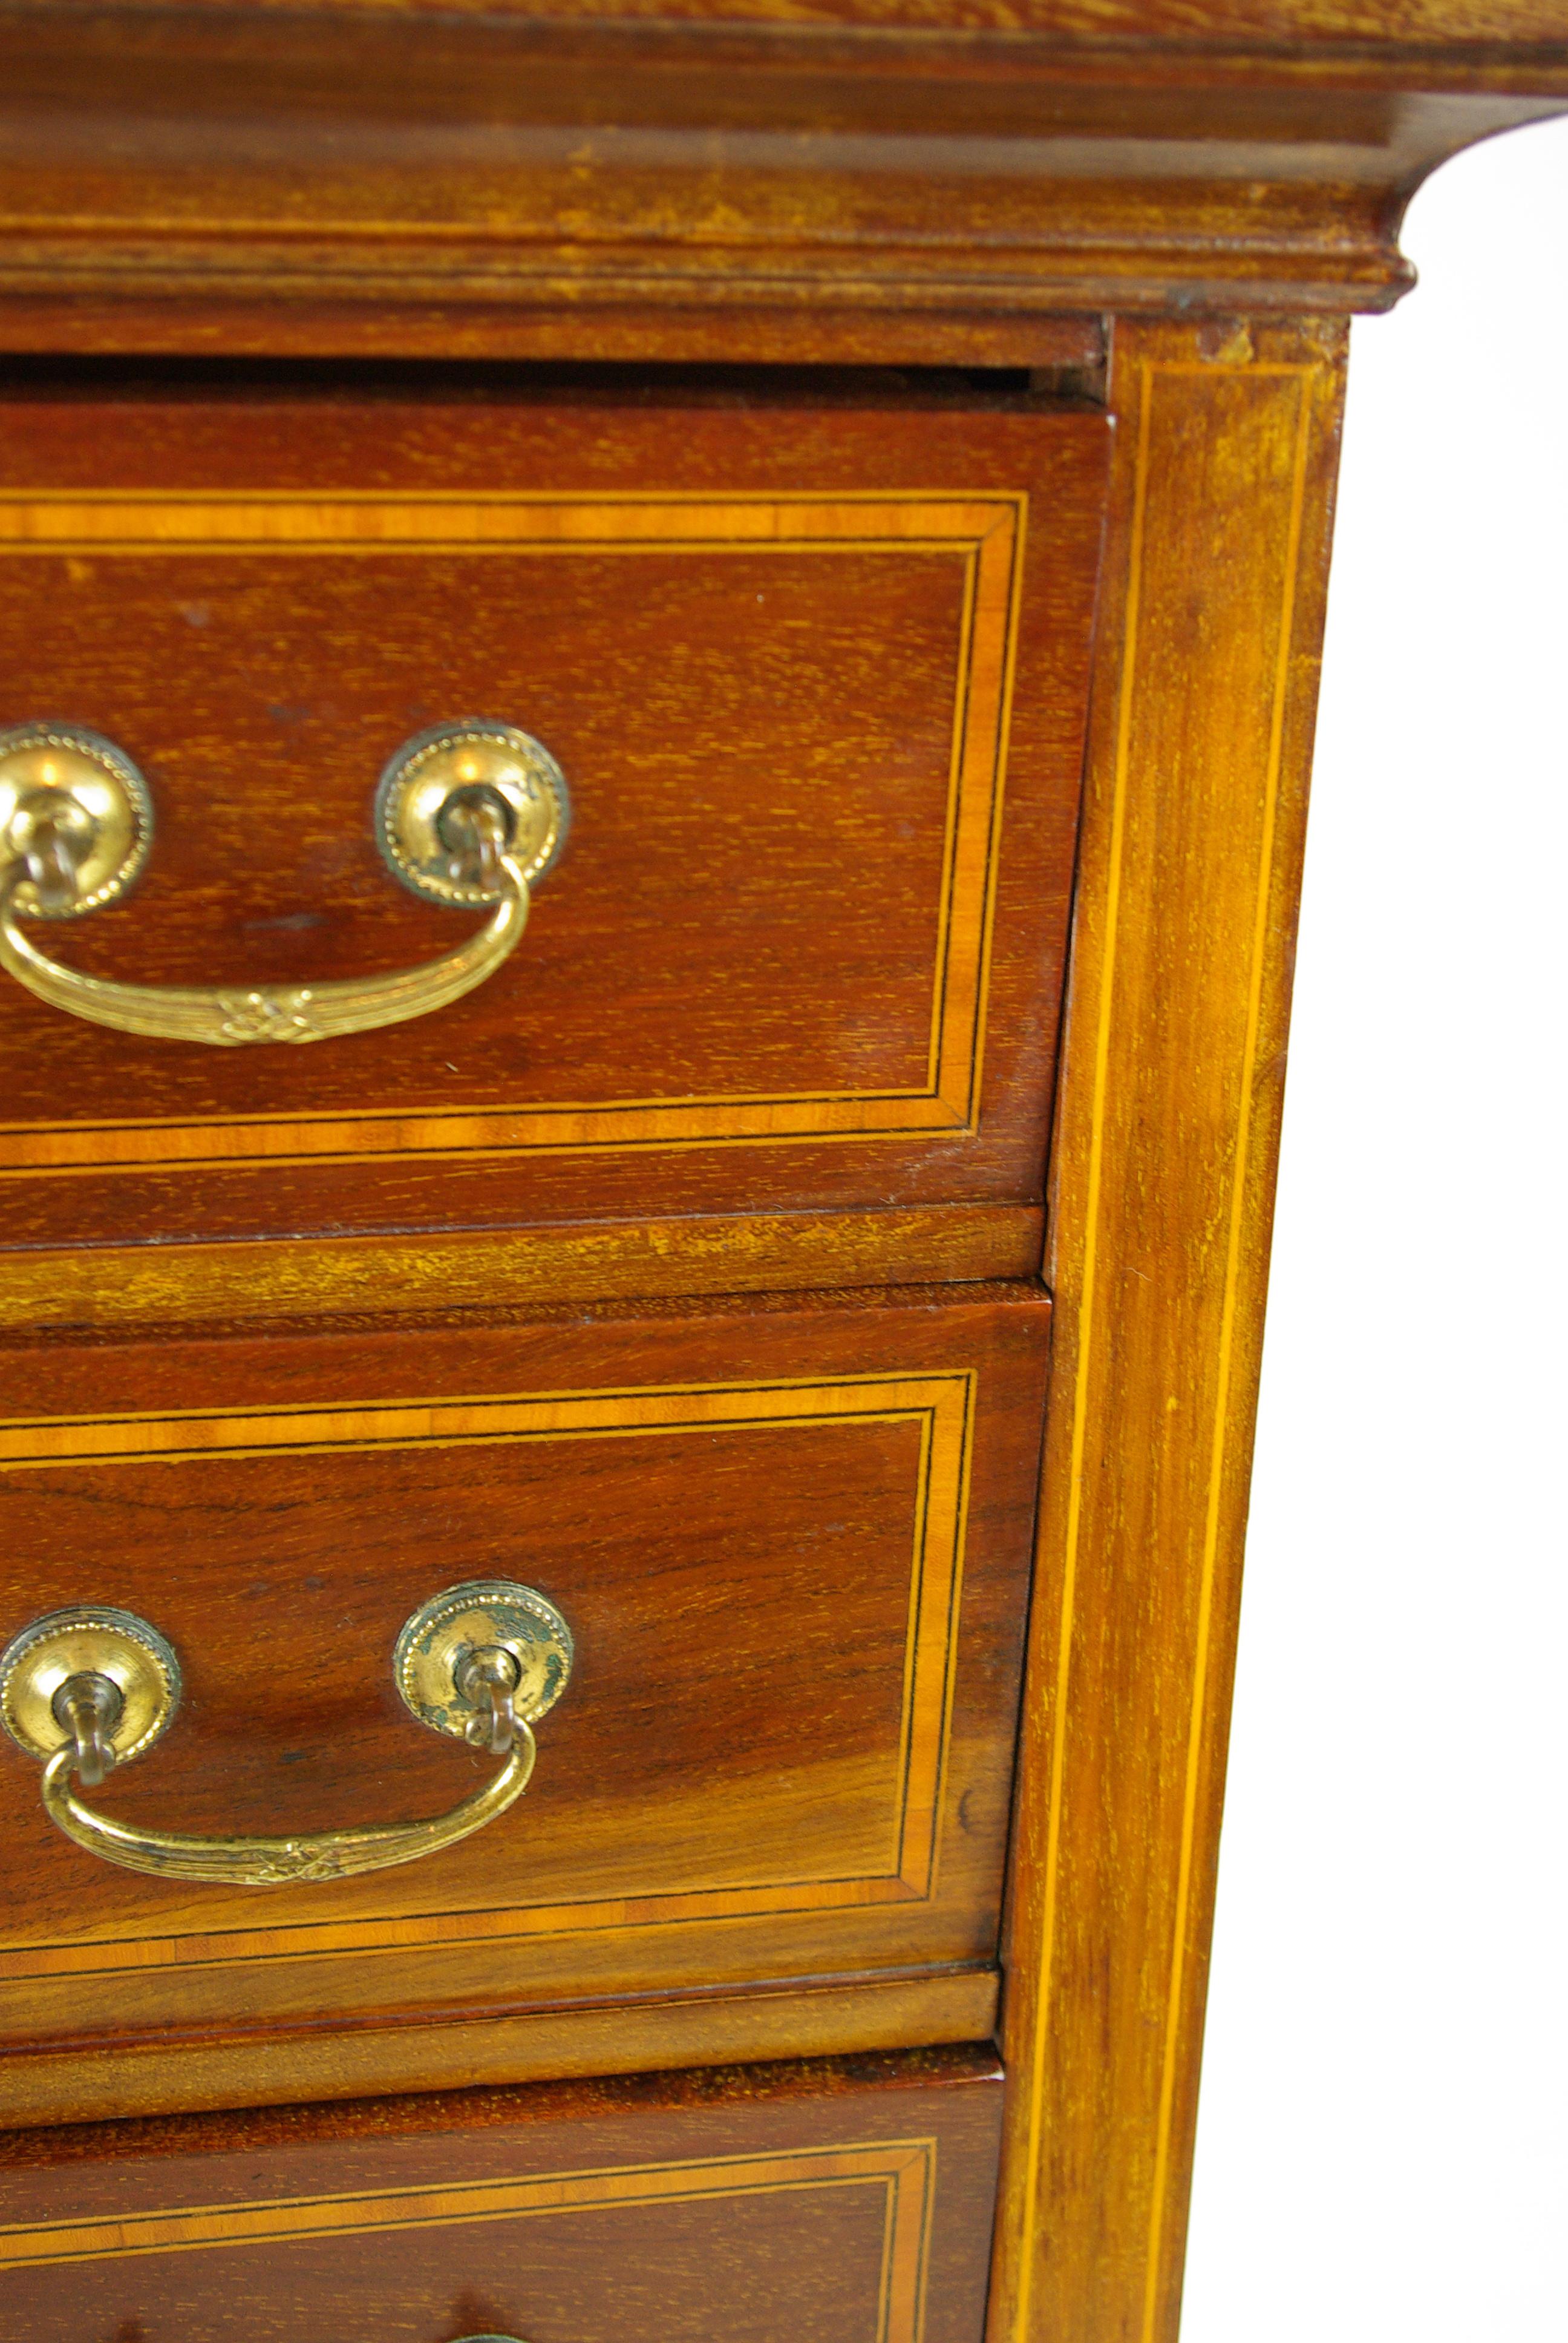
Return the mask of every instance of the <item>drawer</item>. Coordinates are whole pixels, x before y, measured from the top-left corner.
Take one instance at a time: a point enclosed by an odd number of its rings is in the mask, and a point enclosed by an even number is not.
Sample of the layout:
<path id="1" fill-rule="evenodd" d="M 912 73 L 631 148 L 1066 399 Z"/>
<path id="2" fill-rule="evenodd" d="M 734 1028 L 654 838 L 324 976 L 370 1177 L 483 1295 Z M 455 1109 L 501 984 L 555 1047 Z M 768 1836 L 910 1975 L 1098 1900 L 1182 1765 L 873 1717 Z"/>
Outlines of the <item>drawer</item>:
<path id="1" fill-rule="evenodd" d="M 86 2127 L 0 2139 L 0 2329 L 30 2342 L 261 2343 L 261 2338 L 330 2337 L 333 2343 L 981 2343 L 1001 2086 L 989 2053 L 957 2050 L 894 2060 L 789 2065 L 612 2084 L 550 2086 L 357 2103 L 349 2107 Z"/>
<path id="2" fill-rule="evenodd" d="M 484 373 L 425 387 L 324 369 L 248 382 L 198 371 L 139 388 L 16 380 L 0 401 L 0 724 L 102 735 L 143 777 L 151 825 L 139 875 L 120 900 L 56 920 L 16 915 L 26 941 L 80 977 L 222 997 L 228 1045 L 109 1030 L 0 977 L 7 1244 L 87 1245 L 558 1226 L 657 1216 L 1040 1201 L 1076 822 L 1108 427 L 1102 416 L 970 387 L 916 393 L 873 376 L 831 391 L 588 377 L 524 391 Z M 527 932 L 477 988 L 429 1012 L 290 1047 L 327 1014 L 321 987 L 354 980 L 367 1020 L 387 1011 L 387 972 L 431 969 L 487 929 L 486 912 L 424 899 L 400 881 L 378 845 L 377 776 L 428 730 L 477 720 L 520 729 L 559 766 L 574 811 L 559 860 L 530 888 Z M 445 774 L 419 752 L 411 769 L 426 870 Z M 42 750 L 15 747 L 16 790 L 37 796 Z M 535 793 L 555 787 L 537 756 L 499 748 Z M 472 830 L 456 863 L 480 887 Z M 267 1007 L 262 987 L 312 993 Z"/>
<path id="3" fill-rule="evenodd" d="M 109 1604 L 168 1639 L 184 1682 L 164 1736 L 77 1801 L 127 1831 L 272 1843 L 256 1881 L 155 1863 L 147 1873 L 74 1843 L 43 1811 L 37 1757 L 3 1740 L 0 1846 L 12 1891 L 0 1931 L 0 2117 L 11 2123 L 805 2052 L 979 2037 L 990 2027 L 1050 1309 L 1022 1286 L 599 1312 L 493 1326 L 35 1350 L 8 1361 L 30 1409 L 0 1429 L 0 1641 L 58 1609 Z M 460 1841 L 361 1874 L 299 1837 L 442 1816 L 500 1776 L 501 1761 L 417 1720 L 399 1689 L 397 1653 L 405 1622 L 449 1587 L 517 1581 L 559 1612 L 575 1644 L 569 1682 L 538 1726 L 538 1766 L 522 1797 Z"/>

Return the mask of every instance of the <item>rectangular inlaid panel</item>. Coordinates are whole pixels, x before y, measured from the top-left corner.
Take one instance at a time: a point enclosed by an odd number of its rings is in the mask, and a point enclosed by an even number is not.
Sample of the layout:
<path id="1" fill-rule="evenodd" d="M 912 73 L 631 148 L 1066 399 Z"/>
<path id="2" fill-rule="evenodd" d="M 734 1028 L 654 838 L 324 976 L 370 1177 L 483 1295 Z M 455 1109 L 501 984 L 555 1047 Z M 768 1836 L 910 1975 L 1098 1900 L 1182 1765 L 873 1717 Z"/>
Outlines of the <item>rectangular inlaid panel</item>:
<path id="1" fill-rule="evenodd" d="M 475 928 L 474 915 L 417 901 L 380 862 L 369 818 L 377 773 L 403 740 L 440 721 L 491 717 L 538 736 L 568 774 L 576 824 L 514 957 L 475 993 L 413 1023 L 306 1046 L 216 1048 L 116 1034 L 0 987 L 1 1156 L 14 1236 L 214 1234 L 573 1217 L 605 1210 L 1039 1195 L 1074 827 L 1104 444 L 1100 417 L 1051 412 L 547 406 L 518 401 L 125 397 L 0 400 L 0 722 L 50 717 L 112 738 L 146 775 L 156 825 L 144 877 L 125 902 L 30 933 L 85 972 L 163 986 L 314 983 L 433 960 Z"/>
<path id="2" fill-rule="evenodd" d="M 178 1651 L 185 1694 L 167 1735 L 89 1800 L 124 1825 L 230 1836 L 291 1835 L 445 1812 L 480 1785 L 496 1763 L 417 1725 L 397 1697 L 390 1660 L 399 1627 L 422 1602 L 466 1578 L 519 1578 L 560 1607 L 577 1641 L 570 1687 L 538 1728 L 538 1765 L 526 1797 L 477 1836 L 420 1861 L 360 1876 L 243 1888 L 144 1875 L 72 1845 L 41 1810 L 37 1765 L 8 1744 L 0 1758 L 0 1846 L 21 1891 L 0 1926 L 0 2032 L 16 2043 L 153 2036 L 164 2025 L 362 2024 L 439 2001 L 450 2013 L 991 1961 L 996 1941 L 1048 1312 L 1027 1296 L 935 1308 L 813 1303 L 477 1332 L 165 1346 L 155 1360 L 116 1351 L 49 1358 L 60 1411 L 0 1424 L 1 1634 L 59 1606 L 107 1602 L 151 1622 Z M 72 1397 L 137 1391 L 148 1378 L 169 1395 L 149 1412 L 78 1412 Z"/>
<path id="3" fill-rule="evenodd" d="M 1000 2076 L 989 2054 L 965 2050 L 893 2059 L 726 2070 L 638 2085 L 551 2087 L 177 2123 L 102 2126 L 0 2141 L 0 2323 L 31 2343 L 77 2343 L 98 2335 L 151 2343 L 248 2343 L 317 2334 L 338 2343 L 449 2343 L 454 2337 L 502 2336 L 533 2343 L 723 2342 L 980 2343 L 1000 2096 Z"/>

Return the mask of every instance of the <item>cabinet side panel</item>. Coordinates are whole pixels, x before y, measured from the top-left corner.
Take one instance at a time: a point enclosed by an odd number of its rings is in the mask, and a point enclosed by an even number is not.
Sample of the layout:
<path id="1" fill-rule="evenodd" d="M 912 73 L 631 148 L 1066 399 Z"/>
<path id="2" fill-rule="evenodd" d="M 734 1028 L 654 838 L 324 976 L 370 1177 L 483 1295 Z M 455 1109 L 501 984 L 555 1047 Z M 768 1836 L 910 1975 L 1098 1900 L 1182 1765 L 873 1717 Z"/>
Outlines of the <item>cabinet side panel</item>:
<path id="1" fill-rule="evenodd" d="M 1342 386 L 1341 330 L 1211 322 L 1117 328 L 1112 391 L 1119 440 L 1091 751 L 1048 1260 L 1058 1311 L 1014 1863 L 1004 2037 L 1011 2082 L 991 2343 L 1161 2343 L 1176 2328 L 1282 1092 L 1289 996 Z"/>

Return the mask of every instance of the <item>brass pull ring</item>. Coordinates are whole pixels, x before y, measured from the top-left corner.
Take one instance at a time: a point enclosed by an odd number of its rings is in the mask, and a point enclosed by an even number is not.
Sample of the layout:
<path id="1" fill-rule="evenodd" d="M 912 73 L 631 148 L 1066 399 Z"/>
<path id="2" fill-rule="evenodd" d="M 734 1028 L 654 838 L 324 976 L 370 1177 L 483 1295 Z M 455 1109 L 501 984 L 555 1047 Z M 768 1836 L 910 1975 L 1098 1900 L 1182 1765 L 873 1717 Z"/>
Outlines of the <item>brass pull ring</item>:
<path id="1" fill-rule="evenodd" d="M 139 770 L 115 744 L 84 729 L 31 724 L 0 734 L 0 965 L 39 1000 L 90 1022 L 151 1038 L 226 1046 L 317 1041 L 406 1021 L 440 1009 L 487 980 L 517 947 L 528 920 L 531 891 L 558 854 L 569 820 L 569 799 L 560 769 L 538 742 L 510 726 L 477 720 L 437 728 L 406 743 L 383 773 L 376 801 L 376 835 L 385 860 L 401 880 L 427 899 L 459 908 L 489 908 L 492 915 L 477 934 L 429 964 L 365 978 L 244 987 L 156 987 L 95 977 L 55 961 L 30 939 L 21 920 L 75 919 L 120 899 L 140 876 L 152 845 L 152 799 Z"/>
<path id="2" fill-rule="evenodd" d="M 176 1652 L 157 1631 L 133 1614 L 106 1606 L 55 1612 L 32 1623 L 0 1654 L 0 1722 L 28 1755 L 44 1759 L 43 1804 L 55 1825 L 83 1849 L 121 1867 L 173 1879 L 241 1887 L 331 1882 L 437 1854 L 496 1820 L 520 1798 L 529 1783 L 538 1752 L 531 1725 L 555 1704 L 571 1674 L 573 1641 L 562 1615 L 537 1591 L 503 1579 L 467 1583 L 429 1601 L 406 1623 L 395 1647 L 394 1677 L 405 1704 L 422 1725 L 506 1757 L 499 1771 L 451 1811 L 433 1817 L 285 1836 L 204 1836 L 125 1825 L 87 1805 L 70 1785 L 74 1772 L 90 1787 L 150 1748 L 172 1722 L 181 1695 L 181 1671 Z"/>

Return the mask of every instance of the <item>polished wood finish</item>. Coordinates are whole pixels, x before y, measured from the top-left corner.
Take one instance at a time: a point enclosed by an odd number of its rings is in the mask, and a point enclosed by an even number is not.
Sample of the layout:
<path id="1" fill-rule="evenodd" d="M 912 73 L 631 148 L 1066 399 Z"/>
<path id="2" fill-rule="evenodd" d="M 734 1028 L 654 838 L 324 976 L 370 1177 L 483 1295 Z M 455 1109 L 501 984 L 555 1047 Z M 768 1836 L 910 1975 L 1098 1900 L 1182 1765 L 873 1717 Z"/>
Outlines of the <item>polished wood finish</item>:
<path id="1" fill-rule="evenodd" d="M 93 974 L 184 985 L 348 977 L 434 959 L 475 924 L 399 887 L 376 851 L 369 799 L 382 759 L 428 722 L 475 713 L 522 723 L 559 757 L 577 796 L 576 827 L 514 958 L 482 988 L 432 1018 L 314 1047 L 219 1050 L 136 1040 L 70 1019 L 8 983 L 0 1001 L 8 1075 L 0 1151 L 9 1242 L 48 1242 L 67 1209 L 75 1242 L 547 1223 L 559 1216 L 1039 1198 L 1070 883 L 1107 434 L 1102 415 L 951 391 L 933 401 L 883 380 L 779 402 L 712 387 L 618 397 L 613 384 L 532 396 L 502 384 L 348 395 L 319 374 L 234 394 L 198 383 L 99 396 L 24 384 L 0 409 L 0 597 L 8 720 L 63 712 L 118 741 L 148 774 L 158 821 L 147 873 L 129 900 L 49 937 L 56 955 Z"/>
<path id="2" fill-rule="evenodd" d="M 244 1926 L 206 1902 L 154 1938 L 127 1893 L 82 1889 L 78 1936 L 43 1925 L 72 1854 L 16 1825 L 9 2121 L 307 2096 L 337 2104 L 15 2137 L 0 2258 L 15 2325 L 75 2341 L 292 2331 L 445 2342 L 502 2325 L 532 2339 L 722 2333 L 915 2343 L 916 2298 L 849 2233 L 914 2168 L 875 2159 L 940 2077 L 946 2107 L 994 2107 L 995 2070 L 940 2056 L 756 2077 L 352 2104 L 419 2085 L 956 2039 L 995 2024 L 1000 1984 L 1005 2119 L 986 2343 L 1174 2343 L 1346 316 L 1398 298 L 1412 274 L 1397 249 L 1410 193 L 1448 154 L 1568 104 L 1561 0 L 0 0 L 0 343 L 11 633 L 29 685 L 103 703 L 49 711 L 129 726 L 127 744 L 176 782 L 172 956 L 246 941 L 370 965 L 442 948 L 447 924 L 390 892 L 345 813 L 372 732 L 389 749 L 428 709 L 377 658 L 528 701 L 590 812 L 508 979 L 512 990 L 464 1009 L 472 1051 L 311 1066 L 166 1071 L 60 1033 L 8 1002 L 5 1366 L 31 1513 L 6 1552 L 18 1618 L 88 1552 L 129 1572 L 203 1655 L 185 1742 L 110 1794 L 338 1817 L 322 1710 L 240 1698 L 216 1667 L 276 1648 L 329 1589 L 332 1614 L 384 1642 L 416 1584 L 407 1542 L 465 1553 L 501 1489 L 515 1551 L 589 1619 L 584 1682 L 547 1725 L 538 1788 L 517 1818 L 559 1936 L 508 1895 L 375 1905 L 368 1882 L 333 1945 L 241 1945 Z M 297 759 L 341 794 L 311 851 L 341 888 L 319 929 L 278 849 L 239 911 L 234 833 L 195 768 L 238 739 L 248 788 L 297 805 Z M 799 2185 L 677 2214 L 649 2196 L 584 2272 L 605 2170 L 746 2157 L 870 2157 L 830 2201 Z M 912 1432 L 949 1459 L 958 1383 L 974 1374 L 967 1563 L 959 1611 L 894 1621 L 909 1583 Z M 989 880 L 948 883 L 945 759 L 1009 774 L 988 973 Z M 573 2282 L 462 2293 L 452 2205 Z M 1055 1338 L 1020 1732 L 1011 1739 L 1046 1306 Z M 942 2148 L 936 2218 L 977 2256 L 991 2215 L 990 2167 Z M 715 1663 L 682 1659 L 674 1727 L 637 1671 L 669 1596 Z M 889 1690 L 910 1661 L 910 1828 L 886 1829 Z M 932 1002 L 987 1001 L 983 1059 L 932 1052 Z M 919 1538 L 939 1607 L 958 1589 L 951 1479 Z M 973 2263 L 945 2296 L 933 2278 L 930 2343 L 979 2343 Z M 370 1787 L 435 1788 L 369 1705 Z M 1030 566 L 1012 617 L 970 592 L 1007 536 Z M 197 1582 L 192 1542 L 220 1523 L 246 1568 Z M 466 1406 L 487 1444 L 411 1446 L 410 1402 L 444 1438 Z M 927 1119 L 904 1133 L 855 1120 L 894 1092 Z M 562 2219 L 530 2193 L 542 2176 L 588 2175 Z M 952 1659 L 951 1735 L 938 1722 L 933 1654 Z M 634 508 L 682 529 L 625 550 Z M 428 624 L 371 577 L 423 581 Z M 381 550 L 350 558 L 345 516 L 368 517 Z M 823 1394 L 853 1387 L 872 1408 L 853 1425 Z M 1013 1794 L 1003 1932 L 997 1936 L 1005 1802 Z M 679 981 L 650 995 L 656 934 Z M 1075 851 L 1070 981 L 1056 1032 Z M 411 549 L 409 515 L 434 519 L 438 548 Z M 327 1671 L 350 1700 L 357 1682 L 335 1644 Z"/>
<path id="3" fill-rule="evenodd" d="M 894 2051 L 995 2036 L 1000 1978 L 993 1964 L 970 1964 L 901 1976 L 826 1979 L 765 1989 L 713 1987 L 628 1999 L 456 2014 L 433 2006 L 411 2025 L 361 2017 L 352 2027 L 275 2025 L 246 2034 L 227 2034 L 207 2024 L 166 2028 L 154 2039 L 116 2036 L 96 2044 L 88 2084 L 79 2042 L 31 2048 L 25 2059 L 7 2056 L 0 2127 L 60 2124 L 138 2115 L 151 2108 L 177 2118 L 190 2111 L 313 2100 L 328 2124 L 337 2100 L 360 2093 L 463 2089 L 503 2077 L 517 2082 L 662 2070 L 672 2066 L 798 2057 L 854 2046 L 860 2051 Z"/>
<path id="4" fill-rule="evenodd" d="M 1073 996 L 1056 1141 L 1047 1271 L 1058 1312 L 1016 1836 L 1003 2039 L 1011 2076 L 991 2343 L 1163 2343 L 1175 2337 L 1303 831 L 1341 409 L 1344 338 L 1337 327 L 1121 325 L 1112 354 L 1118 454 L 1074 946 Z"/>
<path id="5" fill-rule="evenodd" d="M 772 2343 L 782 2333 L 845 2343 L 980 2343 L 985 2290 L 985 2247 L 1001 2096 L 1000 2070 L 989 2052 L 961 2050 L 905 2058 L 726 2069 L 704 2075 L 357 2103 L 325 2114 L 301 2108 L 179 2125 L 102 2125 L 0 2141 L 0 2323 L 31 2343 L 79 2343 L 83 2335 L 238 2343 L 306 2333 L 344 2343 L 438 2343 L 486 2330 L 547 2343 L 622 2343 L 634 2335 L 680 2343 Z"/>
<path id="6" fill-rule="evenodd" d="M 490 1312 L 559 1302 L 1034 1278 L 1043 1242 L 1044 1206 L 969 1204 L 807 1213 L 681 1215 L 656 1221 L 607 1220 L 477 1232 L 435 1232 L 412 1241 L 383 1237 L 300 1243 L 289 1239 L 162 1246 L 134 1243 L 73 1249 L 36 1246 L 11 1254 L 0 1281 L 0 1328 L 9 1332 L 149 1329 L 195 1322 L 327 1323 L 376 1312 L 392 1294 L 408 1311 Z"/>
<path id="7" fill-rule="evenodd" d="M 27 2058 L 76 2047 L 80 2114 L 100 2103 L 94 2045 L 165 2049 L 182 2093 L 180 2036 L 263 2046 L 275 2032 L 410 2026 L 670 1992 L 990 1966 L 997 1951 L 1049 1307 L 1019 1285 L 936 1304 L 931 1294 L 739 1305 L 411 1333 L 276 1336 L 32 1353 L 30 1416 L 0 1428 L 5 1635 L 49 1608 L 106 1599 L 151 1620 L 180 1653 L 186 1693 L 166 1738 L 92 1799 L 125 1822 L 227 1835 L 318 1830 L 447 1809 L 494 1764 L 417 1725 L 396 1696 L 389 1655 L 404 1618 L 445 1586 L 473 1576 L 520 1576 L 561 1607 L 578 1645 L 571 1686 L 539 1730 L 540 1760 L 528 1797 L 475 1842 L 364 1878 L 253 1891 L 193 1887 L 96 1863 L 54 1831 L 36 1801 L 36 1766 L 7 1746 L 5 1847 L 14 1889 L 0 1942 L 1 2108 L 26 2085 Z M 105 1390 L 142 1399 L 136 1414 L 101 1412 Z"/>
<path id="8" fill-rule="evenodd" d="M 1402 207 L 1424 174 L 1463 144 L 1552 110 L 1568 92 L 1568 45 L 1557 0 L 1421 0 L 1421 5 L 1184 5 L 1181 0 L 647 0 L 405 8 L 393 0 L 319 0 L 316 7 L 56 1 L 1 11 L 0 330 L 13 347 L 831 361 L 855 359 L 1040 366 L 1078 363 L 1099 313 L 1200 307 L 1319 315 L 1388 306 L 1411 281 L 1396 243 Z"/>

